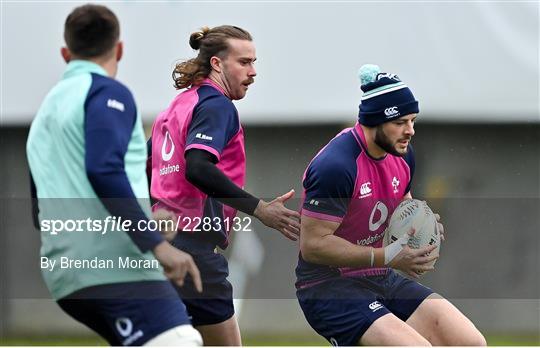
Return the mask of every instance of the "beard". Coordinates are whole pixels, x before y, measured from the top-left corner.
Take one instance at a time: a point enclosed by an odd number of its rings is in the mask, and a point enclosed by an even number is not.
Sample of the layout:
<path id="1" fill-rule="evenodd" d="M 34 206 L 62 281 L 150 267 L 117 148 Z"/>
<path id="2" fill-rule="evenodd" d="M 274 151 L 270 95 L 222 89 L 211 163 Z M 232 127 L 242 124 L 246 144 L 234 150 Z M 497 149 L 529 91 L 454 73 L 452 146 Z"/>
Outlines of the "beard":
<path id="1" fill-rule="evenodd" d="M 390 138 L 385 134 L 383 128 L 383 124 L 376 126 L 376 130 L 374 142 L 381 148 L 386 152 L 391 154 L 395 156 L 402 157 L 406 155 L 408 151 L 407 147 L 404 152 L 400 152 L 396 149 L 396 145 L 398 141 L 403 140 L 410 140 L 410 138 L 404 139 L 400 139 L 396 142 L 392 142 Z"/>
<path id="2" fill-rule="evenodd" d="M 225 83 L 229 98 L 232 100 L 238 100 L 243 99 L 248 91 L 244 90 L 245 84 L 250 84 L 254 83 L 254 78 L 249 78 L 243 81 L 235 82 L 234 77 L 231 76 L 226 66 L 223 66 L 222 78 Z"/>

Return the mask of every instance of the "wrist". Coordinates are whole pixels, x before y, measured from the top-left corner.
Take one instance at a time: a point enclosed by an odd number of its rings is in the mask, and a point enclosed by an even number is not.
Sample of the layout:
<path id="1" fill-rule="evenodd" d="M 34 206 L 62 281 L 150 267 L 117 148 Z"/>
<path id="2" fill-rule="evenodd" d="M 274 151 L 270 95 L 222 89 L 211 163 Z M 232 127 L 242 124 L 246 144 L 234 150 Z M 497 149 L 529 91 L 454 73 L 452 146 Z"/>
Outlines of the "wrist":
<path id="1" fill-rule="evenodd" d="M 264 200 L 260 199 L 253 213 L 253 216 L 259 219 L 260 219 L 261 215 L 261 214 L 263 210 L 267 204 Z"/>
<path id="2" fill-rule="evenodd" d="M 374 260 L 373 267 L 384 267 L 385 265 L 385 249 L 383 248 L 373 248 L 372 251 L 373 249 Z"/>
<path id="3" fill-rule="evenodd" d="M 154 249 L 153 247 L 152 252 L 154 255 L 155 256 L 160 253 L 163 249 L 167 247 L 166 243 L 167 244 L 170 244 L 165 240 L 163 240 L 163 241 L 154 246 Z"/>
<path id="4" fill-rule="evenodd" d="M 402 244 L 400 240 L 397 241 L 383 248 L 383 260 L 382 264 L 385 266 L 389 266 L 390 264 L 403 249 L 404 245 L 406 245 L 407 244 Z"/>

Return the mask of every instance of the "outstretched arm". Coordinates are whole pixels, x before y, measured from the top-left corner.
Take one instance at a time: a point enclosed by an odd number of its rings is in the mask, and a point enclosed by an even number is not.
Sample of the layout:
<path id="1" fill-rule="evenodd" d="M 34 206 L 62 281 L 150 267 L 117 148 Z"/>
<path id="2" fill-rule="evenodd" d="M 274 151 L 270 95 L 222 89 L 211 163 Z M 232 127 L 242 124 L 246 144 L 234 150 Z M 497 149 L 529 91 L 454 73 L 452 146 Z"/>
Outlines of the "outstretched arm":
<path id="1" fill-rule="evenodd" d="M 203 192 L 225 204 L 245 213 L 256 217 L 266 225 L 279 231 L 286 237 L 292 240 L 296 240 L 299 233 L 300 226 L 297 220 L 299 217 L 299 213 L 286 208 L 283 203 L 288 199 L 292 197 L 291 193 L 277 198 L 271 202 L 267 202 L 255 197 L 238 186 L 234 183 L 222 172 L 216 167 L 217 159 L 214 155 L 207 151 L 196 149 L 191 149 L 186 152 L 186 179 Z"/>

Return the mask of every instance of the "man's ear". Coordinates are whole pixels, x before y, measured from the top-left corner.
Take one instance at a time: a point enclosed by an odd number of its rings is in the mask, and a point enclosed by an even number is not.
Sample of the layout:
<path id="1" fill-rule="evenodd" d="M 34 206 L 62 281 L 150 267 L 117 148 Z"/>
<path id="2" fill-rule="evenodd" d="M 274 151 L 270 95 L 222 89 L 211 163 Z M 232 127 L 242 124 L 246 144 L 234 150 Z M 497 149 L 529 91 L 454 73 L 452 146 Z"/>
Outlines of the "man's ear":
<path id="1" fill-rule="evenodd" d="M 71 53 L 67 47 L 61 47 L 61 55 L 66 63 L 69 63 L 72 58 L 72 57 Z"/>
<path id="2" fill-rule="evenodd" d="M 123 56 L 123 43 L 124 42 L 120 41 L 116 44 L 116 60 L 117 62 L 121 60 Z"/>
<path id="3" fill-rule="evenodd" d="M 220 58 L 216 56 L 212 56 L 210 59 L 210 64 L 213 70 L 214 70 L 218 73 L 221 73 L 222 71 L 222 62 Z"/>

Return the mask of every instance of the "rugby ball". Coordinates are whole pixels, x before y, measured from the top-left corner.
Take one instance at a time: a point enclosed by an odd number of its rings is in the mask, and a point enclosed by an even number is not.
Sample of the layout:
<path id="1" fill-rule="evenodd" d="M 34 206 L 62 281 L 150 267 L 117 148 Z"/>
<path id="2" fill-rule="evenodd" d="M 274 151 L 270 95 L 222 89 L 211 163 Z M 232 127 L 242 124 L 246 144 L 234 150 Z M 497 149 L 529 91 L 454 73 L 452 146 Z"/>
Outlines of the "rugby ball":
<path id="1" fill-rule="evenodd" d="M 429 207 L 426 202 L 414 199 L 409 199 L 401 202 L 395 210 L 392 215 L 384 236 L 383 243 L 386 246 L 394 242 L 414 227 L 415 233 L 409 240 L 408 245 L 410 248 L 417 249 L 429 245 L 436 245 L 434 252 L 438 254 L 440 249 L 440 234 L 438 230 L 437 223 L 435 215 Z M 435 259 L 431 264 L 435 265 Z"/>

